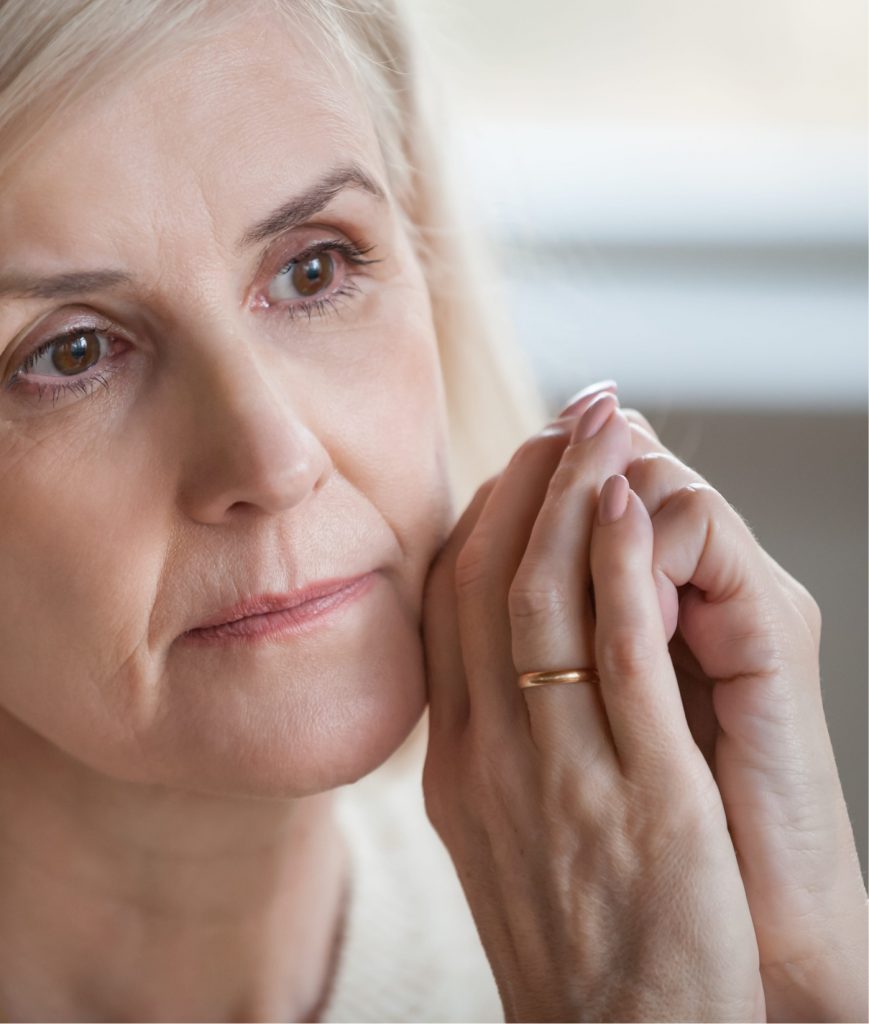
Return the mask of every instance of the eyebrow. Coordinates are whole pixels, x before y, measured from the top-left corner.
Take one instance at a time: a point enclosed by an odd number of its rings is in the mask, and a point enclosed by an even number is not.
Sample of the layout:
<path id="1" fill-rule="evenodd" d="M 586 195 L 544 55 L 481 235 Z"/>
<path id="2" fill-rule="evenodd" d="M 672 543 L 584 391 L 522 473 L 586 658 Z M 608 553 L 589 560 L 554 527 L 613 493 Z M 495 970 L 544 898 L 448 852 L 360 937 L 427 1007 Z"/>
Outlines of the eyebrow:
<path id="1" fill-rule="evenodd" d="M 381 201 L 386 200 L 386 192 L 362 168 L 355 164 L 335 169 L 302 194 L 291 199 L 248 230 L 238 242 L 236 249 L 240 252 L 254 244 L 266 241 L 293 227 L 305 222 L 325 208 L 339 193 L 348 188 L 356 188 Z"/>
<path id="2" fill-rule="evenodd" d="M 385 190 L 357 164 L 352 164 L 333 170 L 304 192 L 290 199 L 246 231 L 237 242 L 236 251 L 240 253 L 254 244 L 263 242 L 305 222 L 325 208 L 339 193 L 349 188 L 356 188 L 383 202 L 386 198 Z M 110 289 L 133 281 L 132 274 L 116 269 L 98 269 L 94 270 L 66 272 L 44 277 L 39 277 L 14 271 L 0 275 L 0 297 L 9 295 L 22 298 L 50 299 Z"/>

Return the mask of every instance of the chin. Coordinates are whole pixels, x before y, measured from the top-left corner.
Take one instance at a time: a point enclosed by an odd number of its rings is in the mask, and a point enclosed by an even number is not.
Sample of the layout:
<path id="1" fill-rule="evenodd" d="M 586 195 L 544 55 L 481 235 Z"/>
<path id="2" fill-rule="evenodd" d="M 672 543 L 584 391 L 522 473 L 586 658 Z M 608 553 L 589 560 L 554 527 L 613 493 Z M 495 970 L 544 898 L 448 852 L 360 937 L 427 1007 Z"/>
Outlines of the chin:
<path id="1" fill-rule="evenodd" d="M 162 773 L 161 782 L 176 788 L 215 796 L 289 799 L 315 795 L 356 781 L 378 768 L 399 749 L 420 719 L 427 705 L 423 680 L 410 678 L 405 673 L 402 677 L 403 692 L 356 702 L 334 713 L 324 712 L 315 726 L 306 722 L 302 728 L 265 722 L 252 734 L 247 730 L 227 730 L 220 744 L 198 742 L 194 759 L 189 749 L 181 763 L 170 773 Z"/>
<path id="2" fill-rule="evenodd" d="M 383 620 L 382 631 L 372 636 L 370 629 L 355 644 L 342 634 L 340 654 L 327 642 L 292 648 L 292 659 L 274 648 L 265 651 L 241 674 L 238 665 L 220 672 L 210 671 L 171 687 L 172 699 L 160 725 L 139 738 L 137 749 L 143 773 L 135 772 L 137 780 L 220 797 L 299 798 L 350 784 L 378 768 L 403 744 L 425 711 L 427 703 L 423 650 L 417 624 L 403 620 Z"/>

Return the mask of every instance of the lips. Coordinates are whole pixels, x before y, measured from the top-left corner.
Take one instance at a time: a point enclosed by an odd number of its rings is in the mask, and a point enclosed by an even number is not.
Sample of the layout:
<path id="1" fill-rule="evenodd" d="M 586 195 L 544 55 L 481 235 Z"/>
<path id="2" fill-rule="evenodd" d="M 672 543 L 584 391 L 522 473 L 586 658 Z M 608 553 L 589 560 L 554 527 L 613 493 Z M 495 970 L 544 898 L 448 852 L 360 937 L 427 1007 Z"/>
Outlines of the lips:
<path id="1" fill-rule="evenodd" d="M 222 609 L 189 630 L 188 634 L 224 625 L 248 618 L 293 609 L 344 590 L 364 579 L 369 573 L 363 573 L 352 577 L 332 578 L 321 580 L 288 593 L 263 593 Z"/>

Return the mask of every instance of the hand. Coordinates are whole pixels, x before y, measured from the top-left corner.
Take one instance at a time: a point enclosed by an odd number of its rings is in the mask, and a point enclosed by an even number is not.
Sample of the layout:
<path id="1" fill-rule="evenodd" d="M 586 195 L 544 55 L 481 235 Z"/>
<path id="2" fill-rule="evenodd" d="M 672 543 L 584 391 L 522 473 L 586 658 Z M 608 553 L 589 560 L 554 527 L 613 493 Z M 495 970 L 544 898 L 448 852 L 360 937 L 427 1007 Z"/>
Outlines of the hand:
<path id="1" fill-rule="evenodd" d="M 430 740 L 422 776 L 427 814 L 453 859 L 502 997 L 507 1020 L 765 1020 L 755 935 L 718 789 L 688 727 L 670 658 L 651 571 L 653 531 L 643 505 L 634 494 L 622 519 L 608 526 L 592 526 L 601 484 L 631 458 L 631 427 L 610 397 L 592 396 L 589 415 L 608 418 L 595 437 L 583 439 L 574 431 L 589 421 L 561 418 L 522 445 L 503 472 L 482 484 L 430 569 L 424 594 L 423 629 L 430 703 Z M 602 682 L 518 689 L 517 671 L 596 665 Z M 592 617 L 588 587 L 594 581 L 597 622 Z"/>
<path id="2" fill-rule="evenodd" d="M 646 420 L 634 410 L 623 411 L 632 424 L 632 459 L 623 472 L 650 514 L 654 529 L 653 567 L 679 685 L 691 730 L 718 781 L 757 936 L 768 1020 L 867 1020 L 867 906 L 860 866 L 822 705 L 819 664 L 821 615 L 813 596 L 762 549 L 742 518 L 707 481 L 664 447 Z"/>

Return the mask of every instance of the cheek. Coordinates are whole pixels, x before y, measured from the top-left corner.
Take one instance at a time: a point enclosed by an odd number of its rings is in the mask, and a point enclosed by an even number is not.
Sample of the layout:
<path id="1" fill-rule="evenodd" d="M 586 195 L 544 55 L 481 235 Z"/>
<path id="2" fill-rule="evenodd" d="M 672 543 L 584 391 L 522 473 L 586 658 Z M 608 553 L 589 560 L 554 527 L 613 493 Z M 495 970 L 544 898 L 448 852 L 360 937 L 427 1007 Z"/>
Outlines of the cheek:
<path id="1" fill-rule="evenodd" d="M 347 464 L 337 466 L 359 492 L 367 496 L 387 521 L 404 551 L 417 597 L 428 566 L 452 526 L 454 511 L 448 471 L 449 457 L 447 411 L 437 343 L 427 302 L 421 302 L 418 295 L 409 295 L 406 303 L 391 297 L 374 329 L 366 328 L 364 341 L 377 356 L 367 362 L 366 371 L 343 384 L 341 401 L 353 412 L 344 419 L 345 424 L 352 422 L 352 440 L 335 438 L 333 456 L 339 464 L 342 451 Z"/>
<path id="2" fill-rule="evenodd" d="M 0 701 L 8 710 L 62 747 L 88 741 L 88 737 L 124 732 L 141 692 L 141 680 L 131 686 L 107 685 L 125 672 L 136 673 L 144 648 L 152 586 L 148 568 L 158 569 L 153 536 L 149 539 L 144 495 L 154 484 L 145 477 L 146 467 L 129 451 L 127 460 L 100 458 L 86 445 L 75 446 L 72 434 L 59 431 L 37 444 L 18 442 L 4 452 L 3 478 L 16 483 L 0 493 L 0 565 L 0 605 L 12 613 L 0 617 Z"/>

